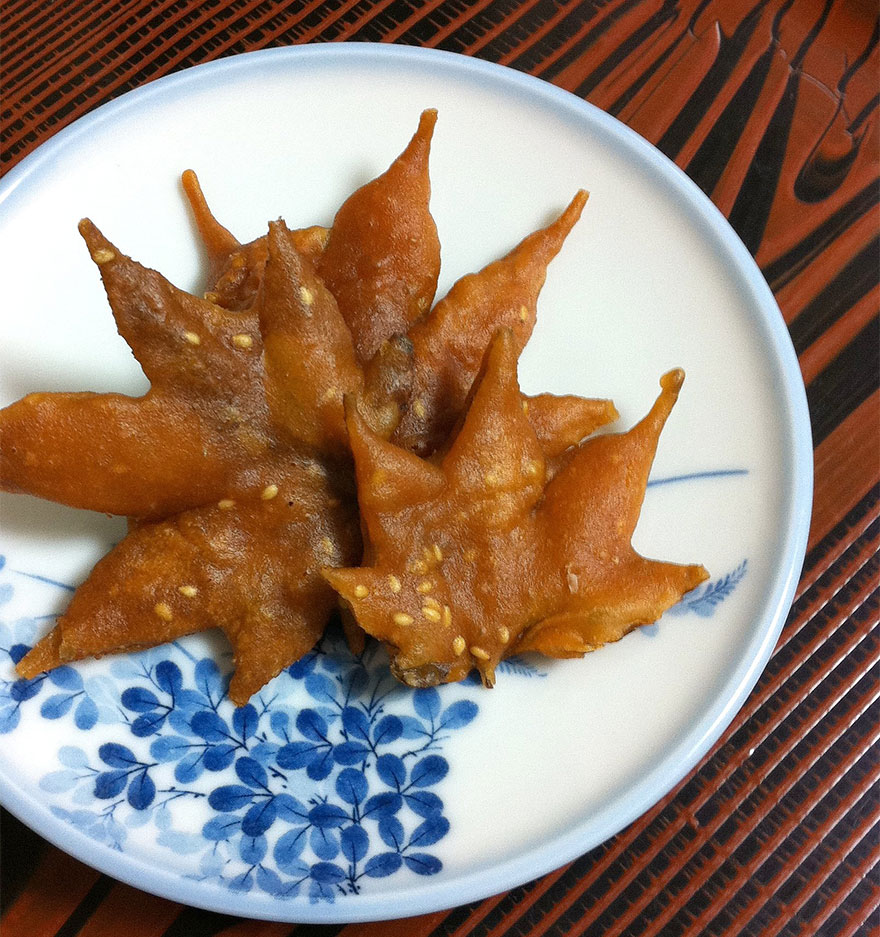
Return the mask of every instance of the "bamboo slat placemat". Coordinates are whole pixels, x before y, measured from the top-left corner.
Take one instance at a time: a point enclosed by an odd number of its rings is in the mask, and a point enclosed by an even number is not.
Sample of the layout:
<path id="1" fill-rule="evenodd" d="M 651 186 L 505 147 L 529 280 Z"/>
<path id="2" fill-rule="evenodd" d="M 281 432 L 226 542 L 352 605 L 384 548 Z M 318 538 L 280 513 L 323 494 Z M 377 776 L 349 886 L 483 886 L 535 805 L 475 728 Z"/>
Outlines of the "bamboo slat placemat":
<path id="1" fill-rule="evenodd" d="M 765 673 L 730 727 L 693 772 L 648 813 L 612 839 L 552 874 L 485 901 L 409 920 L 345 926 L 276 924 L 243 920 L 181 906 L 116 882 L 69 858 L 4 813 L 2 829 L 2 931 L 5 937 L 98 937 L 102 935 L 265 937 L 278 934 L 413 937 L 537 937 L 541 935 L 848 935 L 877 933 L 879 900 L 877 759 L 878 487 L 880 480 L 880 332 L 878 328 L 878 28 L 875 4 L 864 0 L 477 0 L 284 2 L 245 0 L 129 0 L 113 5 L 93 0 L 7 0 L 2 9 L 2 167 L 4 172 L 74 119 L 130 89 L 189 66 L 245 51 L 297 43 L 338 41 L 391 42 L 445 49 L 507 65 L 554 83 L 606 110 L 654 143 L 696 182 L 731 221 L 775 293 L 796 349 L 807 389 L 815 449 L 815 501 L 808 553 L 793 609 Z"/>

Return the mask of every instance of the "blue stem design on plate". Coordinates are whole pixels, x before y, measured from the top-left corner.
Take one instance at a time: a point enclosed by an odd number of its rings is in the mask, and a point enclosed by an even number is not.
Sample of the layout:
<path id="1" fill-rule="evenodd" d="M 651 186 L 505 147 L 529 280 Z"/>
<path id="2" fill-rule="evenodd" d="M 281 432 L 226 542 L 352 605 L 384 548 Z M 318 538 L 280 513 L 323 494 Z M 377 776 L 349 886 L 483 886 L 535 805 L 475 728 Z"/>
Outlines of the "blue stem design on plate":
<path id="1" fill-rule="evenodd" d="M 741 476 L 747 476 L 750 472 L 746 469 L 729 469 L 725 470 L 713 470 L 652 479 L 649 479 L 647 486 L 648 488 L 687 481 L 701 480 L 715 478 L 721 478 Z"/>

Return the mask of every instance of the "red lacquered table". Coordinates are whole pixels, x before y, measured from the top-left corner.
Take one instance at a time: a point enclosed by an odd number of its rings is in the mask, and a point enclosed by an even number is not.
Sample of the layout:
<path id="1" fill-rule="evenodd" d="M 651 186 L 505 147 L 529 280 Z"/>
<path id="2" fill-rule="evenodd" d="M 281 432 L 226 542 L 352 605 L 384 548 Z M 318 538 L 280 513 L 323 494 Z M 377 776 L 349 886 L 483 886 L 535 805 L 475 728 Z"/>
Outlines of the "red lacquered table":
<path id="1" fill-rule="evenodd" d="M 658 146 L 712 198 L 751 251 L 778 300 L 800 361 L 811 413 L 815 454 L 815 501 L 807 556 L 792 612 L 765 672 L 733 723 L 695 770 L 647 814 L 603 845 L 546 877 L 479 903 L 411 919 L 362 925 L 291 925 L 242 920 L 178 905 L 116 882 L 71 859 L 4 813 L 2 831 L 2 931 L 5 937 L 139 934 L 147 937 L 313 935 L 428 937 L 574 935 L 771 935 L 876 933 L 879 897 L 877 773 L 878 483 L 880 479 L 880 332 L 878 328 L 878 29 L 875 5 L 865 0 L 601 0 L 458 0 L 303 3 L 203 0 L 127 0 L 121 3 L 9 0 L 2 9 L 3 167 L 5 172 L 64 126 L 113 97 L 182 68 L 244 51 L 306 42 L 379 41 L 441 48 L 501 63 L 545 79 L 603 108 Z"/>

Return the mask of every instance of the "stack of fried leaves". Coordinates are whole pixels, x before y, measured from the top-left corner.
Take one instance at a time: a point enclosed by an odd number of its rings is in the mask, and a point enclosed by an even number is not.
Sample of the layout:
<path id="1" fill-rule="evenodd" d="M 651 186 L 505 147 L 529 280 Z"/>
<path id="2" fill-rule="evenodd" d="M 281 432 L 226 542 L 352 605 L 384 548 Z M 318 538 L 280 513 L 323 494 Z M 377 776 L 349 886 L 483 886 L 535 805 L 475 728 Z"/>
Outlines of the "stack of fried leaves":
<path id="1" fill-rule="evenodd" d="M 431 211 L 428 160 L 436 113 L 426 110 L 410 144 L 384 174 L 350 195 L 330 226 L 289 230 L 282 221 L 270 224 L 267 236 L 243 245 L 213 217 L 192 171 L 182 181 L 208 254 L 211 289 L 194 297 L 123 254 L 87 220 L 79 229 L 100 272 L 116 322 L 151 384 L 144 397 L 86 393 L 34 393 L 0 411 L 0 487 L 130 519 L 128 535 L 97 564 L 53 629 L 17 664 L 20 676 L 30 677 L 65 662 L 159 644 L 218 627 L 232 644 L 235 668 L 228 695 L 239 705 L 314 646 L 340 602 L 349 643 L 358 652 L 369 634 L 386 644 L 394 673 L 409 685 L 424 686 L 462 679 L 475 667 L 490 687 L 499 659 L 529 650 L 555 657 L 579 656 L 657 617 L 706 577 L 705 569 L 644 560 L 630 547 L 660 431 L 684 379 L 678 370 L 663 377 L 661 395 L 647 417 L 626 434 L 591 436 L 618 415 L 610 401 L 520 393 L 516 362 L 534 327 L 537 301 L 547 269 L 587 202 L 581 191 L 553 224 L 528 236 L 506 256 L 458 282 L 434 305 L 441 251 Z"/>

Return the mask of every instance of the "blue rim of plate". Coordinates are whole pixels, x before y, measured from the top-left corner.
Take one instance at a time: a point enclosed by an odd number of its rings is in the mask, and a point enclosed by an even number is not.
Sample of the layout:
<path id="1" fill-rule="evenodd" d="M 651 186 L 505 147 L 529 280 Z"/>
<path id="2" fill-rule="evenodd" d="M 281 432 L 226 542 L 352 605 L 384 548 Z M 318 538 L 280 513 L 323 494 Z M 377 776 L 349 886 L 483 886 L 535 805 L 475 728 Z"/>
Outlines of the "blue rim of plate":
<path id="1" fill-rule="evenodd" d="M 44 804 L 0 774 L 0 803 L 29 827 L 75 858 L 121 881 L 181 903 L 232 915 L 302 923 L 344 923 L 406 917 L 462 905 L 508 890 L 550 872 L 604 842 L 650 809 L 693 769 L 735 717 L 763 671 L 787 617 L 804 560 L 812 508 L 813 464 L 812 436 L 804 386 L 793 345 L 775 299 L 749 252 L 719 210 L 686 174 L 644 138 L 598 108 L 542 80 L 490 62 L 445 51 L 398 45 L 365 43 L 333 43 L 276 48 L 239 54 L 186 69 L 131 91 L 85 115 L 47 141 L 0 180 L 0 208 L 73 140 L 151 98 L 179 94 L 190 84 L 252 68 L 269 59 L 319 60 L 321 64 L 432 63 L 437 69 L 472 75 L 523 93 L 622 145 L 672 190 L 678 202 L 730 262 L 732 271 L 742 282 L 769 349 L 780 368 L 783 381 L 776 391 L 789 437 L 782 448 L 787 457 L 784 474 L 790 481 L 780 508 L 785 524 L 779 563 L 764 601 L 762 627 L 756 628 L 737 667 L 715 697 L 714 705 L 695 722 L 654 769 L 603 808 L 601 823 L 589 816 L 568 832 L 526 852 L 474 873 L 428 883 L 413 895 L 361 894 L 356 902 L 304 906 L 249 894 L 238 895 L 191 881 L 104 846 L 53 816 Z"/>

